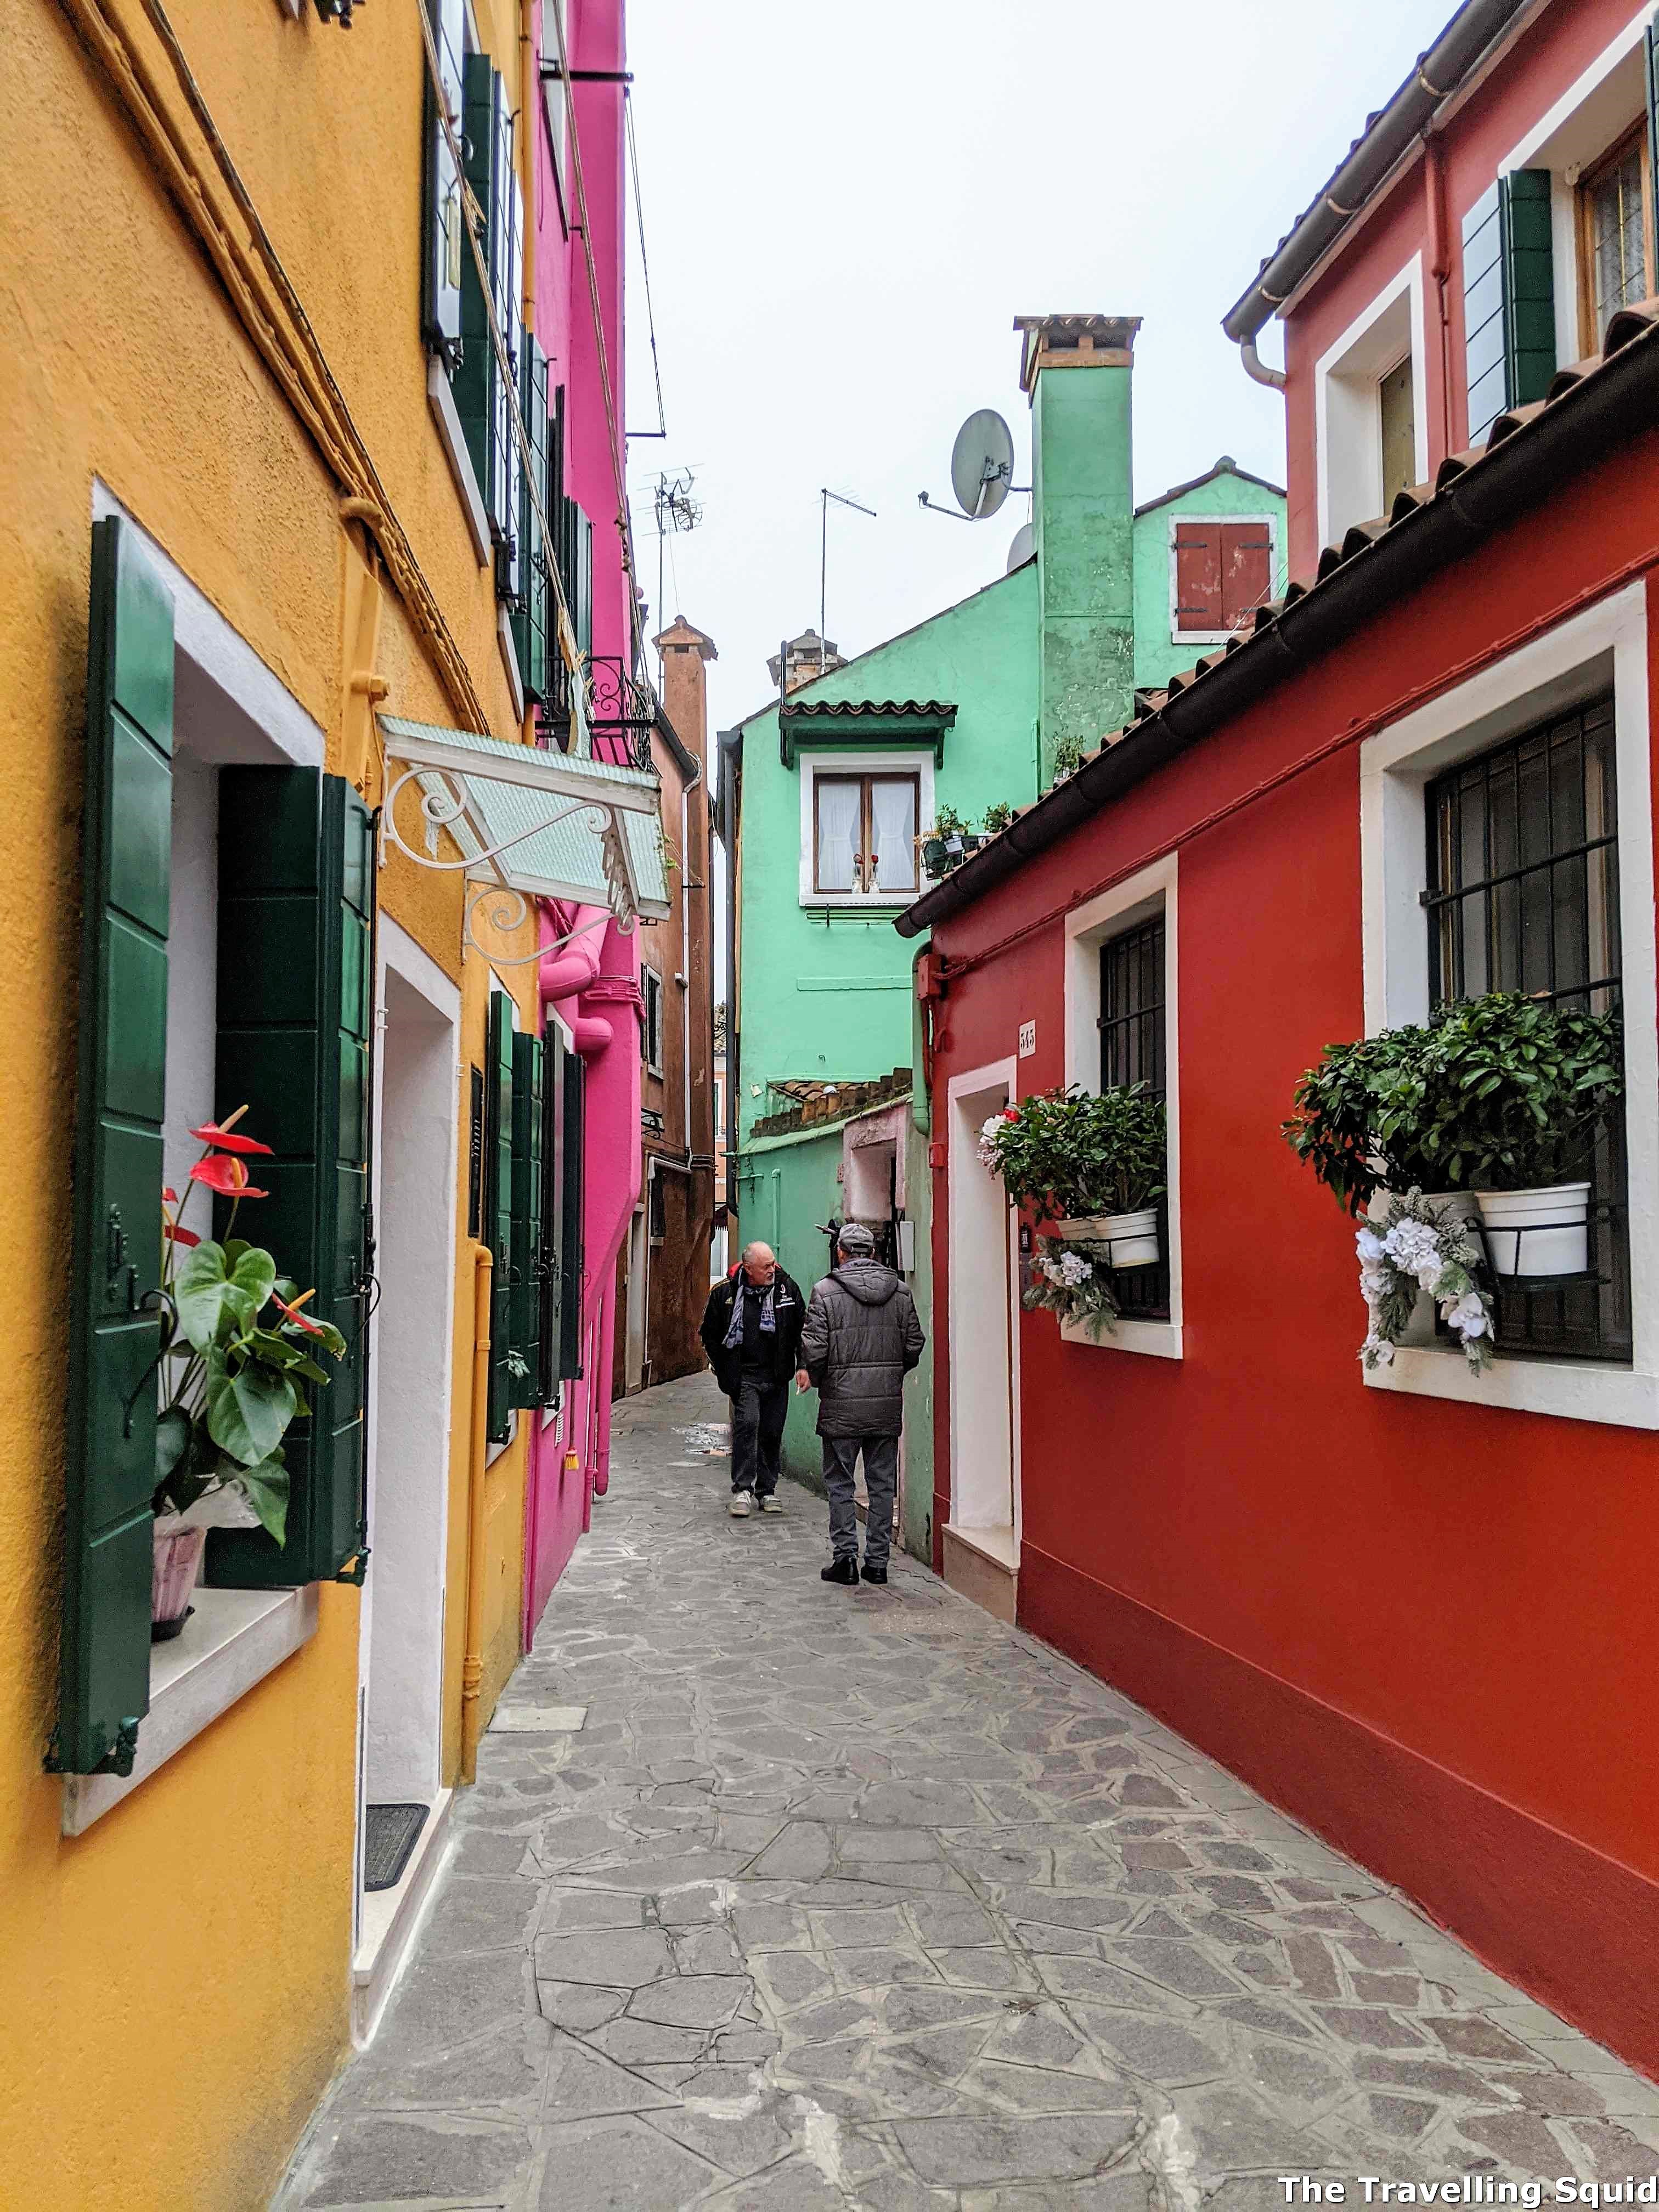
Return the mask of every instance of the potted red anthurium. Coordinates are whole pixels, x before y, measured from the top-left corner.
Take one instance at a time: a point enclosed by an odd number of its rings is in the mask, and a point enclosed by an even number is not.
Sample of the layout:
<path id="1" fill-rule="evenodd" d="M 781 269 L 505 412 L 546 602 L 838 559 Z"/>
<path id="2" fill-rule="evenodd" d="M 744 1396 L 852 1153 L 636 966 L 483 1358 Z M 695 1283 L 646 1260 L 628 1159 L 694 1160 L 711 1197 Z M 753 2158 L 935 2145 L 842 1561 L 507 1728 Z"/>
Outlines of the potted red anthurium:
<path id="1" fill-rule="evenodd" d="M 210 1526 L 262 1526 L 280 1544 L 285 1533 L 289 1486 L 282 1443 L 291 1423 L 310 1412 L 306 1385 L 325 1386 L 330 1378 L 318 1355 L 341 1356 L 345 1342 L 337 1330 L 302 1310 L 311 1295 L 280 1274 L 271 1253 L 228 1234 L 222 1244 L 183 1225 L 183 1202 L 170 1187 L 163 1191 L 163 1300 L 155 1471 L 152 1637 L 163 1639 L 182 1630 Z M 190 1171 L 190 1182 L 231 1200 L 230 1230 L 241 1202 L 268 1194 L 251 1183 L 246 1158 L 270 1154 L 270 1147 L 236 1130 L 245 1106 L 220 1122 L 207 1122 L 190 1133 L 206 1147 Z"/>

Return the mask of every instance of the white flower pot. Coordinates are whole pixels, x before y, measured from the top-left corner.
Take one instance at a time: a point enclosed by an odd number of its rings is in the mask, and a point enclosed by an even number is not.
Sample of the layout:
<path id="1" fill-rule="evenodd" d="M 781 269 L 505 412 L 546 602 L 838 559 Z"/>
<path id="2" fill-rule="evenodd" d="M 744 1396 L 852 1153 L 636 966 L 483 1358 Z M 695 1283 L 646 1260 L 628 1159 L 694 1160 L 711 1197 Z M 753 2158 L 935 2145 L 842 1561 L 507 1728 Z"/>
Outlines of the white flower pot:
<path id="1" fill-rule="evenodd" d="M 1159 1255 L 1156 1208 L 1147 1208 L 1115 1216 L 1071 1218 L 1055 1222 L 1054 1233 L 1063 1240 L 1091 1247 L 1106 1247 L 1103 1255 L 1108 1267 L 1117 1269 L 1157 1264 Z"/>
<path id="2" fill-rule="evenodd" d="M 1403 1347 L 1432 1347 L 1437 1344 L 1436 1304 L 1427 1291 L 1418 1290 L 1411 1317 L 1398 1342 Z M 1481 1216 L 1474 1194 L 1468 1191 L 1422 1194 L 1422 1204 L 1438 1218 L 1455 1219 L 1479 1225 Z M 1368 1219 L 1380 1226 L 1389 1204 L 1397 1194 L 1378 1188 L 1372 1195 L 1368 1210 Z"/>
<path id="3" fill-rule="evenodd" d="M 1590 1186 L 1587 1181 L 1520 1191 L 1476 1193 L 1490 1264 L 1497 1276 L 1544 1277 L 1583 1273 L 1589 1268 L 1588 1224 Z"/>

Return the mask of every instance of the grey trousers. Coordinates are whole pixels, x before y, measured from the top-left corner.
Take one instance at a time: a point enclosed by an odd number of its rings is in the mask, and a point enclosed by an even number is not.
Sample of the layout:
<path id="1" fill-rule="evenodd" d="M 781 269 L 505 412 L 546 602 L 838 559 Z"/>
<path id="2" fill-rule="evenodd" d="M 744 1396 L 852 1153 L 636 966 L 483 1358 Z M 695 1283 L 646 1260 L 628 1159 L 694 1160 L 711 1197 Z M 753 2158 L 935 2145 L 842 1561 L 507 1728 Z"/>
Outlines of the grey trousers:
<path id="1" fill-rule="evenodd" d="M 868 1566 L 884 1567 L 888 1565 L 897 1479 L 898 1438 L 895 1434 L 860 1437 L 822 1437 L 823 1470 L 830 1505 L 830 1530 L 833 1555 L 837 1559 L 858 1559 L 854 1473 L 861 1450 L 869 1501 L 864 1560 Z"/>

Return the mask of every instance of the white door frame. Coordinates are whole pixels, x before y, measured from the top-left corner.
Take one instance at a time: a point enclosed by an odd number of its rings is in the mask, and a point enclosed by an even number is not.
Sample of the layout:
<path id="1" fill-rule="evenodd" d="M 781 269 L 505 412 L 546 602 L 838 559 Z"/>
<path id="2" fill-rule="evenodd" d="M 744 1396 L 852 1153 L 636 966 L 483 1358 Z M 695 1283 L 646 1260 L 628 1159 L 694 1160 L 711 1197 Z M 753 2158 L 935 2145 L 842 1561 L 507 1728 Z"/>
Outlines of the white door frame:
<path id="1" fill-rule="evenodd" d="M 1004 1103 L 1018 1097 L 1018 1060 L 1013 1055 L 952 1077 L 947 1085 L 948 1201 L 947 1231 L 951 1463 L 951 1528 L 1010 1527 L 1017 1565 L 1023 1531 L 1018 1221 L 1018 1210 L 1007 1206 L 1008 1307 L 1007 1337 L 1011 1523 L 975 1523 L 961 1520 L 962 1495 L 959 1477 L 963 1457 L 964 1365 L 969 1352 L 961 1304 L 967 1176 L 988 1174 L 976 1155 L 977 1122 L 969 1127 L 963 1112 L 968 1102 L 983 1097 L 989 1101 L 985 1112 L 995 1111 L 999 1092 Z"/>
<path id="2" fill-rule="evenodd" d="M 442 1327 L 434 1350 L 441 1372 L 442 1437 L 447 1442 L 453 1413 L 454 1295 L 462 994 L 407 931 L 384 913 L 376 921 L 377 959 L 374 993 L 372 1194 L 376 1222 L 383 1227 L 382 1185 L 386 1152 L 383 1135 L 386 978 L 391 972 L 423 1000 L 449 1030 L 453 1048 L 451 1090 L 455 1109 L 449 1117 L 446 1164 L 440 1189 L 447 1196 Z M 353 1955 L 362 1942 L 362 1867 L 368 1778 L 368 1693 L 373 1642 L 374 1579 L 372 1564 L 360 1607 L 356 1831 L 354 1852 Z M 381 1372 L 381 1325 L 378 1310 L 369 1322 L 369 1402 L 366 1480 L 372 1548 L 380 1426 L 374 1403 Z M 442 1628 L 439 1622 L 437 1735 L 434 1744 L 434 1796 L 441 1783 Z M 447 1481 L 440 1486 L 436 1546 L 440 1561 L 447 1559 Z"/>

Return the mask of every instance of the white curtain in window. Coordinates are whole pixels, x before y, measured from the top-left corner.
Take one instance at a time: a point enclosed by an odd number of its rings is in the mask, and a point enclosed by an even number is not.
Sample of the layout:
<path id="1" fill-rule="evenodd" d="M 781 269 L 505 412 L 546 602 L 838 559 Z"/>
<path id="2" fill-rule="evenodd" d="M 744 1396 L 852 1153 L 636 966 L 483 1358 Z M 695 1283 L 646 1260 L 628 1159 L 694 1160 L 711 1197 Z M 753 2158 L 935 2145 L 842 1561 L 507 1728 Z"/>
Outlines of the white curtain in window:
<path id="1" fill-rule="evenodd" d="M 860 787 L 857 781 L 819 779 L 817 785 L 817 849 L 816 858 L 816 887 L 821 891 L 842 892 L 856 889 L 854 859 L 860 846 Z"/>
<path id="2" fill-rule="evenodd" d="M 877 779 L 872 781 L 872 835 L 877 862 L 876 887 L 884 891 L 914 891 L 916 888 L 915 837 L 917 829 L 915 816 L 916 787 L 911 778 Z"/>

